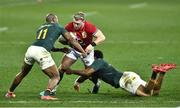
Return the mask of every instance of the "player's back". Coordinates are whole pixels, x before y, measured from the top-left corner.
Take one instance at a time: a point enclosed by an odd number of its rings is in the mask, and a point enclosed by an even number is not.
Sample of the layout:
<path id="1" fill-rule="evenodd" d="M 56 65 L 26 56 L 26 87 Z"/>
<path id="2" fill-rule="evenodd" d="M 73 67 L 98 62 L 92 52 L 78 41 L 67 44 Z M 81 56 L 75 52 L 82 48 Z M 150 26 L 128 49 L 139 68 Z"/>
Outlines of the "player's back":
<path id="1" fill-rule="evenodd" d="M 95 76 L 96 76 L 101 79 L 105 82 L 115 87 L 116 88 L 120 87 L 119 86 L 119 81 L 121 77 L 121 76 L 124 74 L 115 69 L 112 65 L 107 63 L 107 62 L 102 59 L 96 59 L 92 65 L 90 66 L 92 67 L 97 71 L 92 75 Z"/>
<path id="2" fill-rule="evenodd" d="M 36 40 L 32 45 L 36 46 L 40 46 L 43 47 L 48 51 L 50 51 L 53 47 L 55 42 L 58 38 L 59 36 L 64 34 L 66 31 L 65 29 L 58 24 L 56 23 L 46 23 L 44 24 L 38 28 L 36 36 Z"/>

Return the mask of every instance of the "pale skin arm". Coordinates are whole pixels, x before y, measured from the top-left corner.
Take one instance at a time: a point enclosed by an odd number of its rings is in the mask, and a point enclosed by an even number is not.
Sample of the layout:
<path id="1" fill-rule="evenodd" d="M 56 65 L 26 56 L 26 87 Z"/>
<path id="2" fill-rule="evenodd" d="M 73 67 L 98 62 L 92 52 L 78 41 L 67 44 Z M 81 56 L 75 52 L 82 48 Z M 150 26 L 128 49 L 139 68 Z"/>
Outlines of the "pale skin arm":
<path id="1" fill-rule="evenodd" d="M 95 39 L 96 38 L 94 41 L 95 44 L 98 45 L 104 41 L 105 39 L 105 37 L 101 30 L 98 29 L 96 33 L 97 34 L 94 34 Z M 85 50 L 87 53 L 90 53 L 94 48 L 91 44 L 87 46 Z"/>
<path id="2" fill-rule="evenodd" d="M 96 34 L 94 35 L 96 38 L 97 39 L 93 42 L 97 43 L 95 44 L 98 45 L 104 41 L 106 39 L 104 35 L 101 30 L 98 30 Z"/>

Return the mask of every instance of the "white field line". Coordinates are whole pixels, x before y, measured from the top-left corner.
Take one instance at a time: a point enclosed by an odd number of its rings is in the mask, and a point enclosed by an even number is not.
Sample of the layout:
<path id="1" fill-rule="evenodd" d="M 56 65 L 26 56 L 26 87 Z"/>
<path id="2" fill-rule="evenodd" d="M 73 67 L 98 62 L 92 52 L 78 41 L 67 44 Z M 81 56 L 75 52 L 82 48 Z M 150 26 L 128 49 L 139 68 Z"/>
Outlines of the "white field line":
<path id="1" fill-rule="evenodd" d="M 0 27 L 0 32 L 3 32 L 8 30 L 8 27 Z"/>
<path id="2" fill-rule="evenodd" d="M 132 103 L 133 104 L 138 102 L 134 101 L 67 101 L 61 100 L 57 101 L 59 100 L 55 101 L 47 101 L 49 102 L 45 101 L 39 100 L 41 101 L 0 101 L 1 105 L 3 103 L 10 103 L 14 104 L 19 103 L 19 104 L 23 103 L 24 104 L 25 103 L 26 104 L 41 103 L 65 103 L 63 102 L 68 103 L 115 103 L 113 104 L 120 103 L 130 103 L 131 104 Z M 180 101 L 162 101 L 165 103 L 180 103 Z M 150 103 L 158 103 L 155 101 L 153 102 L 147 102 Z M 137 101 L 141 103 L 141 102 L 145 102 L 143 101 Z"/>
<path id="3" fill-rule="evenodd" d="M 147 4 L 148 3 L 145 2 L 141 3 L 133 4 L 129 5 L 129 8 L 133 9 L 137 8 L 141 8 L 147 6 Z"/>

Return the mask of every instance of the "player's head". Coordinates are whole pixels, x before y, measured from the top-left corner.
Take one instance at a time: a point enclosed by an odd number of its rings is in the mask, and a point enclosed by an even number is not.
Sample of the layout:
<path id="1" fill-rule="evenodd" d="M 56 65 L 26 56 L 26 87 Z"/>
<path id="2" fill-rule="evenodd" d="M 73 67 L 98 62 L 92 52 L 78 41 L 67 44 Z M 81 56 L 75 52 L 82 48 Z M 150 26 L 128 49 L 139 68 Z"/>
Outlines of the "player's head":
<path id="1" fill-rule="evenodd" d="M 50 13 L 46 15 L 46 22 L 49 23 L 58 23 L 58 17 L 54 14 Z"/>
<path id="2" fill-rule="evenodd" d="M 96 59 L 100 58 L 103 59 L 103 52 L 99 50 L 94 50 L 94 58 Z"/>
<path id="3" fill-rule="evenodd" d="M 84 26 L 85 17 L 85 13 L 81 12 L 78 12 L 74 14 L 73 17 L 73 25 L 75 30 L 78 30 Z"/>

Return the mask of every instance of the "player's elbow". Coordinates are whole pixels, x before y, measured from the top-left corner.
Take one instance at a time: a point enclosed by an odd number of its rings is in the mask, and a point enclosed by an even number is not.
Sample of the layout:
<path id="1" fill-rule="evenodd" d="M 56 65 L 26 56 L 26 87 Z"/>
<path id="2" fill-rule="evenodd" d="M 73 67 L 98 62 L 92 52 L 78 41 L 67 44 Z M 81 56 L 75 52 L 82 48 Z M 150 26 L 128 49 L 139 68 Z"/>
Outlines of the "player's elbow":
<path id="1" fill-rule="evenodd" d="M 90 73 L 86 73 L 86 77 L 90 77 L 92 75 Z"/>
<path id="2" fill-rule="evenodd" d="M 80 76 L 88 77 L 92 76 L 90 75 L 92 74 L 84 72 L 80 74 L 82 75 Z"/>

